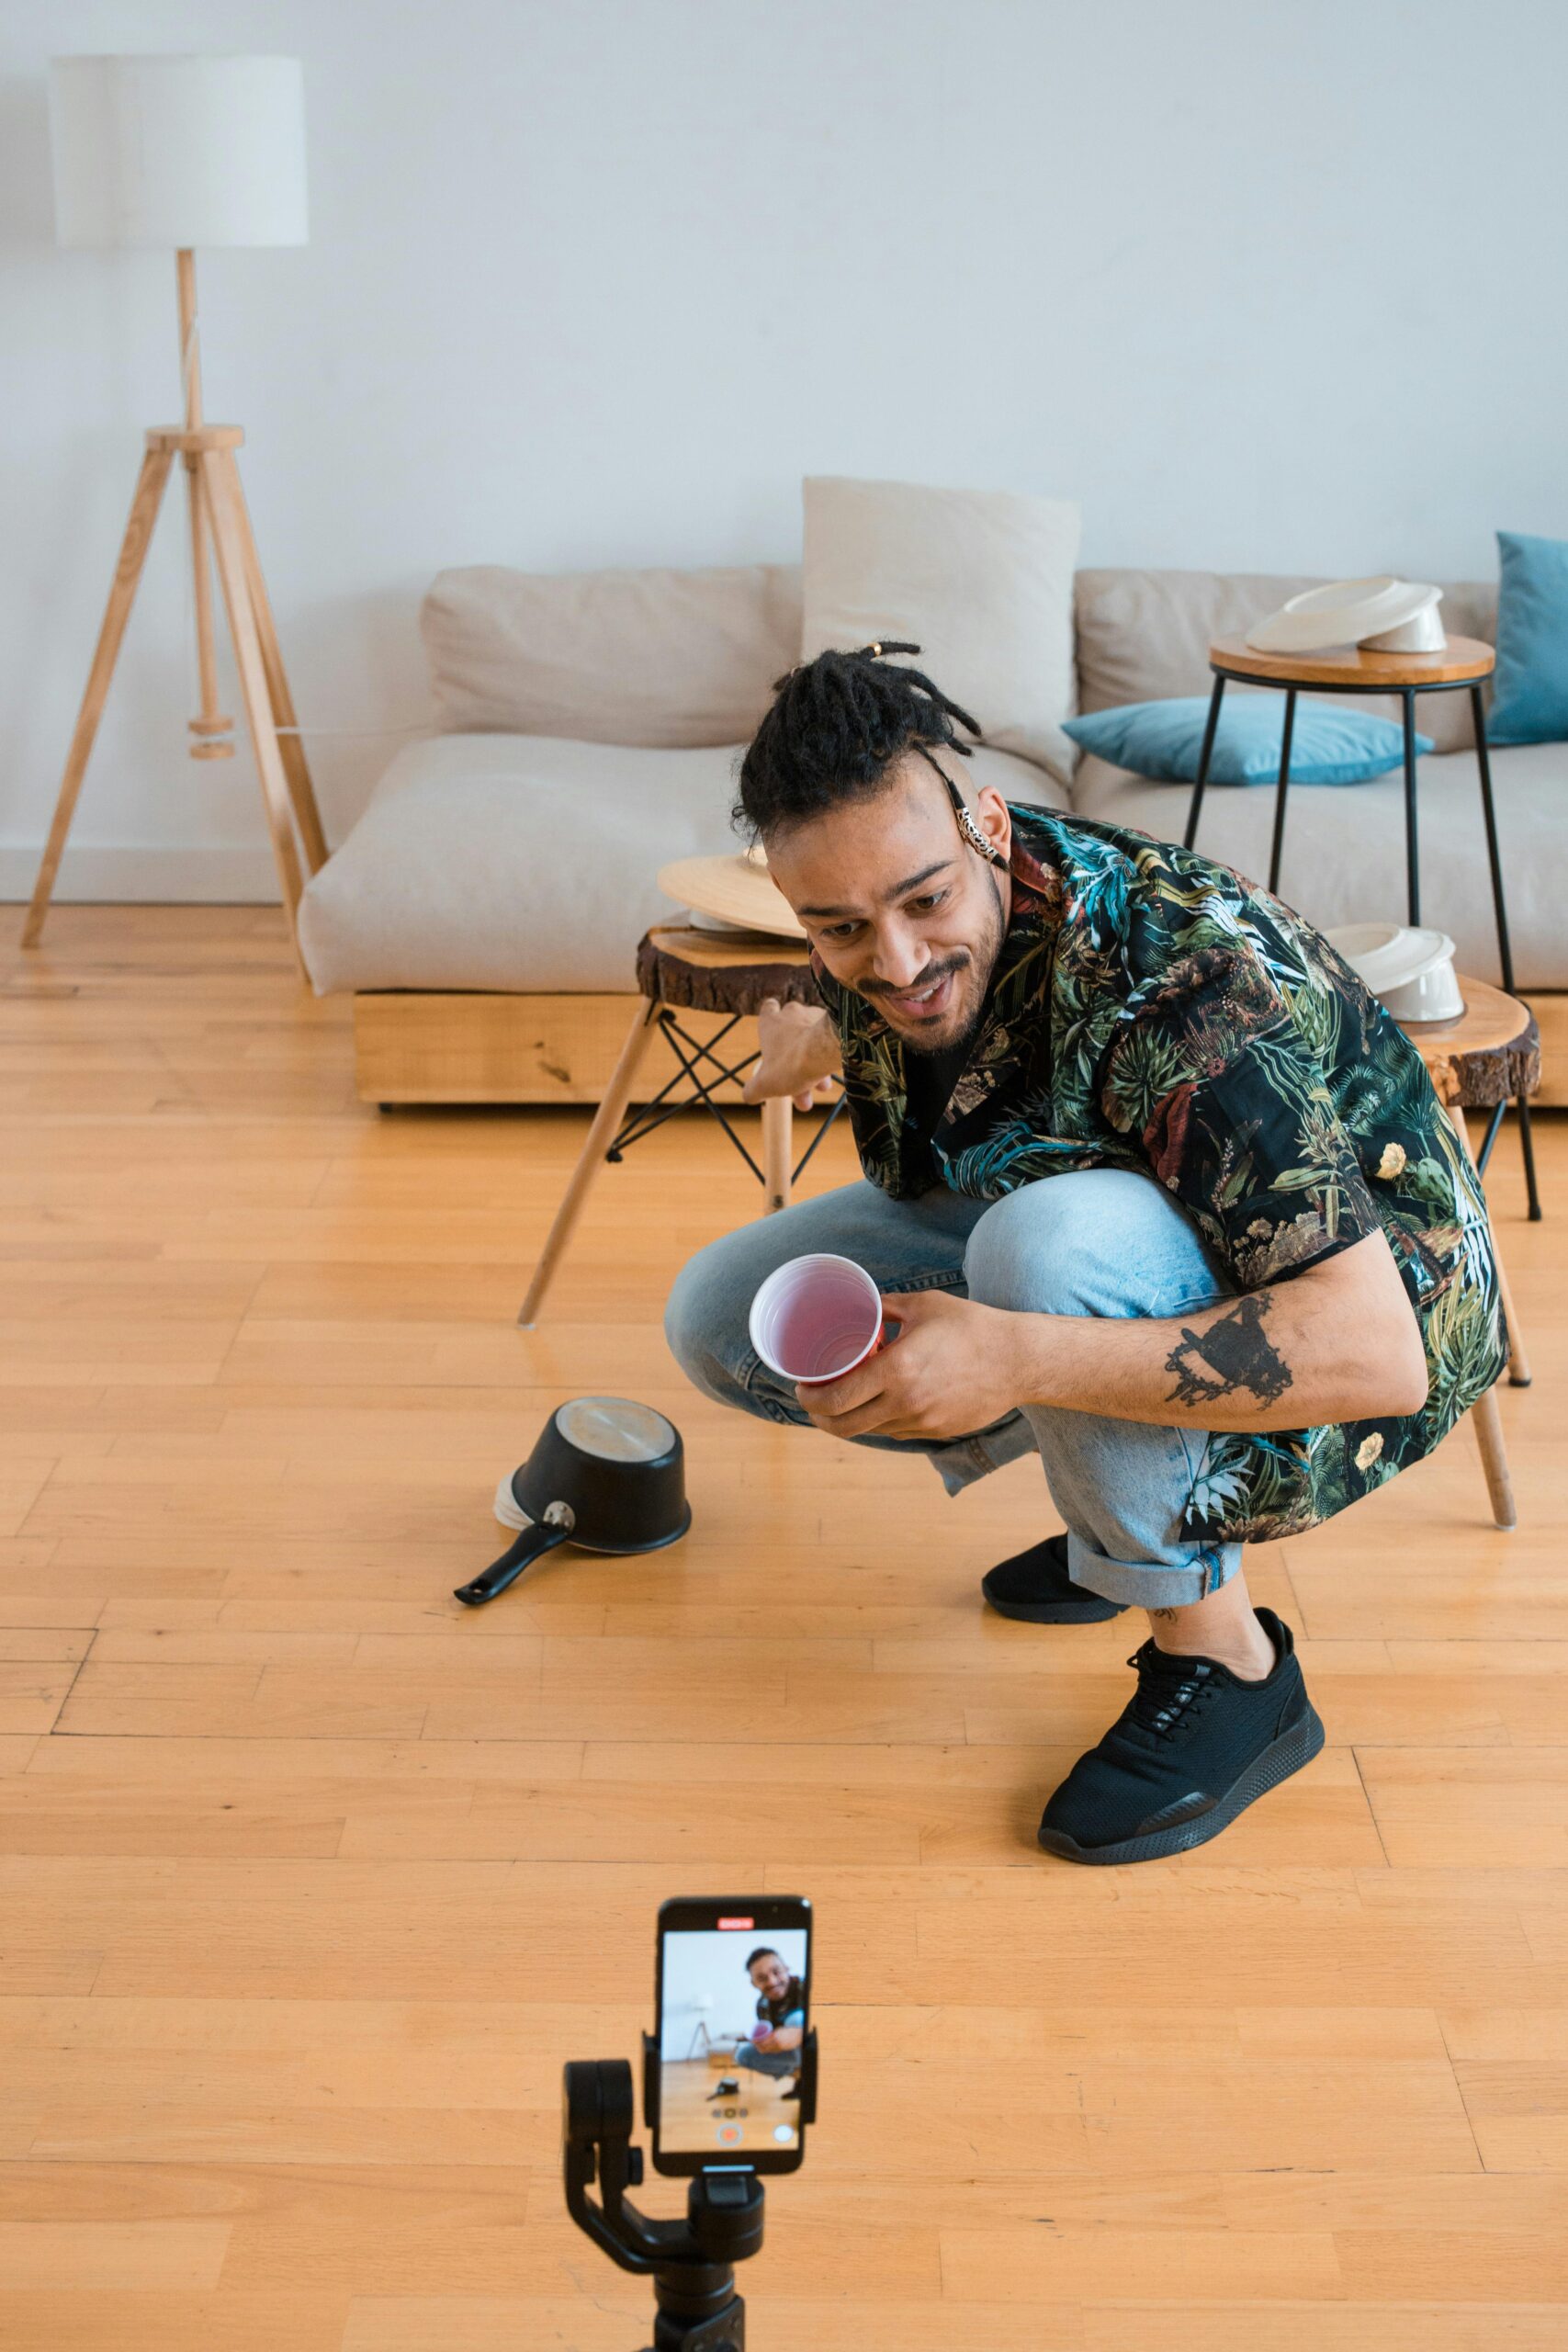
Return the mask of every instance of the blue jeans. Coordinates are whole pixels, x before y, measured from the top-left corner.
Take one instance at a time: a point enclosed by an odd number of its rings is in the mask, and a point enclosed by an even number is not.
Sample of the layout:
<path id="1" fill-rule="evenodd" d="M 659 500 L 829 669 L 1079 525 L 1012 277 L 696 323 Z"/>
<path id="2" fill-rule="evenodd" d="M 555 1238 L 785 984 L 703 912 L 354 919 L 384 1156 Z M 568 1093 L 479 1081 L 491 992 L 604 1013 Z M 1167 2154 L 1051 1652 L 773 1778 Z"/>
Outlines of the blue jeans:
<path id="1" fill-rule="evenodd" d="M 1061 1315 L 1169 1317 L 1215 1304 L 1233 1290 L 1185 1215 L 1153 1179 L 1132 1171 L 1096 1169 L 1038 1180 L 988 1204 L 938 1187 L 916 1200 L 895 1201 L 864 1180 L 747 1225 L 699 1251 L 683 1268 L 671 1294 L 664 1326 L 672 1352 L 696 1387 L 719 1402 L 774 1421 L 808 1425 L 792 1386 L 762 1366 L 748 1337 L 748 1310 L 759 1284 L 782 1261 L 825 1250 L 859 1261 L 885 1293 L 942 1290 L 1005 1310 Z M 1090 1410 L 1023 1405 L 992 1425 L 944 1442 L 862 1436 L 854 1443 L 928 1455 L 952 1494 L 1017 1456 L 1038 1451 L 1054 1503 L 1067 1529 L 1069 1571 L 1075 1582 L 1109 1600 L 1145 1607 L 1182 1606 L 1202 1599 L 1237 1571 L 1240 1545 L 1183 1541 L 1180 1522 L 1209 1440 L 1205 1432 L 1098 1417 Z"/>
<path id="2" fill-rule="evenodd" d="M 733 2063 L 737 2067 L 780 2078 L 795 2075 L 798 2070 L 800 2062 L 798 2052 L 770 2052 L 760 2051 L 750 2042 L 741 2042 L 735 2050 Z"/>

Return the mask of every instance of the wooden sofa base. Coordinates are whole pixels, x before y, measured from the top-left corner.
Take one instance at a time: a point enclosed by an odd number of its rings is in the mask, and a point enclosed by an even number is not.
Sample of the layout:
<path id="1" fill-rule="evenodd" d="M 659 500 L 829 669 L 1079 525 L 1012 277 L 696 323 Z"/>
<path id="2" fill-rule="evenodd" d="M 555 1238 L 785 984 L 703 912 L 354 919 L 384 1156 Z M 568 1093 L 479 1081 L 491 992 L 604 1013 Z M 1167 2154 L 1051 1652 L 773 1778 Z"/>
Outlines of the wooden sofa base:
<path id="1" fill-rule="evenodd" d="M 354 1007 L 357 1093 L 362 1100 L 378 1103 L 596 1103 L 604 1091 L 640 999 L 634 993 L 532 994 L 409 991 L 358 992 Z M 1529 996 L 1540 1031 L 1543 1073 L 1538 1103 L 1568 1107 L 1568 991 Z M 687 1012 L 681 1016 L 690 1034 L 706 1041 L 723 1025 L 719 1016 Z M 675 1066 L 668 1056 L 649 1057 L 650 1091 L 662 1086 Z M 751 1050 L 736 1034 L 731 1040 L 739 1053 Z"/>

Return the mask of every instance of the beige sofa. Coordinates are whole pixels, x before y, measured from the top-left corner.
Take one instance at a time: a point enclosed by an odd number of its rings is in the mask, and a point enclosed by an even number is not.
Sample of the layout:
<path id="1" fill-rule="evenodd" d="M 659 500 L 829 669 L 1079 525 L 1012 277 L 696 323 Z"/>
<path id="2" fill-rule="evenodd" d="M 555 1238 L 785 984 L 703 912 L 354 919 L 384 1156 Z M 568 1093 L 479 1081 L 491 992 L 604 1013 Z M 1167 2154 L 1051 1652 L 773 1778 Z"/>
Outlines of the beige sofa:
<path id="1" fill-rule="evenodd" d="M 673 912 L 653 878 L 667 859 L 735 846 L 728 818 L 740 752 L 800 645 L 800 574 L 791 566 L 537 576 L 483 567 L 441 575 L 422 612 L 440 729 L 398 752 L 356 825 L 304 892 L 300 943 L 317 993 L 354 992 L 359 1092 L 373 1102 L 585 1101 L 600 1093 L 626 1029 L 635 944 L 649 924 Z M 1209 691 L 1208 643 L 1247 625 L 1312 582 L 1301 578 L 1104 568 L 1077 572 L 1074 596 L 1079 709 Z M 1568 1035 L 1568 932 L 1561 910 L 1568 859 L 1568 743 L 1495 750 L 1492 758 L 1517 983 L 1537 1007 L 1548 1064 L 1544 1100 L 1566 1100 L 1552 1042 Z M 1292 786 L 1280 891 L 1319 926 L 1404 913 L 1402 781 L 1398 773 L 1352 788 Z M 1494 980 L 1498 973 L 1468 695 L 1422 696 L 1417 722 L 1437 746 L 1418 765 L 1424 919 L 1454 935 L 1461 967 Z M 1085 755 L 1066 779 L 1029 759 L 981 745 L 969 770 L 1010 797 L 1181 838 L 1190 787 L 1151 783 Z M 1273 791 L 1213 787 L 1207 797 L 1198 846 L 1254 876 L 1267 876 Z M 1496 590 L 1463 582 L 1447 589 L 1442 612 L 1450 633 L 1493 639 Z"/>

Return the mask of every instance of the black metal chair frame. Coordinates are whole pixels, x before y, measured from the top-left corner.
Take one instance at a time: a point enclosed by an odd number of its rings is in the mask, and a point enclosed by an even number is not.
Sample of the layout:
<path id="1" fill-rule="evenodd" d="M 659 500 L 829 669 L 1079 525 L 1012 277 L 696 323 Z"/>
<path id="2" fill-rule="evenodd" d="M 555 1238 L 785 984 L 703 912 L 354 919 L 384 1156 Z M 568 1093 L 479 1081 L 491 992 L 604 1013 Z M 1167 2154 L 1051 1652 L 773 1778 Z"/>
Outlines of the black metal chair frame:
<path id="1" fill-rule="evenodd" d="M 715 1052 L 744 1015 L 734 1013 L 706 1043 L 690 1035 L 668 1007 L 663 1007 L 656 1019 L 680 1066 L 658 1094 L 638 1108 L 628 1111 L 605 1154 L 606 1161 L 619 1163 L 626 1151 L 681 1111 L 700 1107 L 708 1111 L 760 1182 L 765 1185 L 767 1177 L 716 1097 L 715 1089 L 728 1080 L 739 1080 L 761 1056 L 757 1050 L 730 1065 Z M 797 1182 L 844 1106 L 845 1097 L 841 1091 L 791 1173 L 791 1188 Z M 683 1077 L 690 1081 L 691 1092 L 673 1097 Z M 712 1076 L 705 1080 L 701 1067 L 704 1062 L 713 1064 Z"/>
<path id="2" fill-rule="evenodd" d="M 1420 898 L 1416 737 L 1416 700 L 1423 693 L 1468 692 L 1471 696 L 1502 983 L 1509 996 L 1516 989 L 1480 680 L 1438 680 L 1396 685 L 1259 676 L 1211 660 L 1214 680 L 1185 833 L 1184 847 L 1194 846 L 1225 685 L 1229 681 L 1283 692 L 1286 697 L 1268 888 L 1277 895 L 1281 863 L 1296 702 L 1300 692 L 1331 690 L 1335 695 L 1398 695 L 1402 703 L 1408 921 L 1413 927 L 1420 924 Z M 1528 1096 L 1516 1097 L 1530 1221 L 1539 1221 L 1541 1216 Z M 1477 1165 L 1483 1173 L 1506 1106 L 1499 1103 L 1492 1116 Z"/>

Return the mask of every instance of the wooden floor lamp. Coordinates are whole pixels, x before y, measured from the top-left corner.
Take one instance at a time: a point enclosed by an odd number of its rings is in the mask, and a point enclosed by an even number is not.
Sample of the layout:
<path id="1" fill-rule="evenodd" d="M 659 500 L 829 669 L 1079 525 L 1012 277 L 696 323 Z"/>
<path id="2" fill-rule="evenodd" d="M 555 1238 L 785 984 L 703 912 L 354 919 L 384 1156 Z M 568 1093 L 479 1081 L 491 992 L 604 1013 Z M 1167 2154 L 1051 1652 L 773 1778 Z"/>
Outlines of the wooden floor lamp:
<path id="1" fill-rule="evenodd" d="M 166 483 L 176 457 L 182 458 L 188 489 L 200 711 L 190 722 L 192 759 L 231 757 L 233 721 L 220 711 L 210 573 L 215 560 L 282 898 L 297 955 L 296 913 L 302 886 L 300 853 L 312 875 L 328 854 L 235 458 L 243 430 L 203 420 L 193 249 L 198 244 L 290 245 L 306 242 L 302 82 L 299 62 L 286 57 L 73 57 L 51 63 L 51 117 L 59 243 L 67 245 L 160 245 L 175 251 L 185 422 L 149 430 L 136 490 L 21 942 L 37 945 Z"/>

